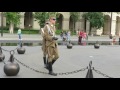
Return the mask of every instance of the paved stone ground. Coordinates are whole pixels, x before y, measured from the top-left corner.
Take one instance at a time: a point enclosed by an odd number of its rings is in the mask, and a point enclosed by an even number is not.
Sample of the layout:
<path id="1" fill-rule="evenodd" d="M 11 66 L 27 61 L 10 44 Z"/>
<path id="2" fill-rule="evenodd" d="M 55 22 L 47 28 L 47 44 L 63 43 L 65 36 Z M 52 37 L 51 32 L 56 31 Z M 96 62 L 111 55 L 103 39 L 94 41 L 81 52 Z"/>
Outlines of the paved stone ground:
<path id="1" fill-rule="evenodd" d="M 59 46 L 60 58 L 55 62 L 54 67 L 54 72 L 58 73 L 63 72 L 69 72 L 83 68 L 86 68 L 89 64 L 89 63 L 92 59 L 93 64 L 91 65 L 96 68 L 94 69 L 100 70 L 101 72 L 106 74 L 110 76 L 115 78 L 119 78 L 120 76 L 120 46 L 115 45 L 115 46 L 110 45 L 108 46 L 101 46 L 100 49 L 94 49 L 93 46 L 73 46 L 73 49 L 67 49 L 66 46 Z M 31 67 L 40 71 L 49 72 L 43 67 L 43 63 L 41 46 L 36 46 L 32 47 L 28 46 L 25 46 L 26 50 L 26 53 L 23 55 L 18 55 L 16 51 L 15 56 L 15 57 L 22 62 Z M 69 75 L 64 75 L 52 76 L 47 74 L 43 74 L 32 71 L 25 67 L 23 67 L 20 63 L 20 71 L 18 75 L 16 76 L 9 77 L 4 74 L 3 67 L 4 65 L 1 61 L 0 63 L 0 78 L 85 78 L 86 74 L 87 74 L 87 70 L 73 74 Z M 2 48 L 9 50 L 15 49 L 17 47 L 13 46 L 3 46 Z M 101 75 L 100 75 L 93 71 L 94 78 L 106 78 Z M 7 52 L 5 52 L 3 51 L 6 57 L 5 61 L 8 61 L 10 54 Z"/>
<path id="2" fill-rule="evenodd" d="M 25 43 L 38 43 L 36 44 L 41 43 L 42 43 L 42 38 L 40 34 L 30 35 L 25 34 L 23 35 L 22 36 L 22 42 Z M 18 43 L 18 35 L 16 34 L 4 34 L 4 36 L 2 37 L 0 37 L 0 43 Z M 113 41 L 109 39 L 109 36 L 89 36 L 88 40 L 85 41 L 88 43 L 96 43 L 94 42 L 98 41 L 102 43 L 105 43 L 103 42 L 108 43 L 111 41 Z M 78 37 L 76 36 L 72 36 L 71 38 L 71 42 L 77 44 L 78 42 Z M 56 36 L 60 39 L 58 39 L 58 43 L 62 43 L 63 42 L 60 36 Z M 119 37 L 116 37 L 116 41 L 118 42 L 119 41 Z"/>
<path id="3" fill-rule="evenodd" d="M 32 34 L 28 35 L 30 34 L 23 34 L 22 37 L 23 40 L 41 40 L 42 38 L 40 34 L 36 34 L 30 35 Z M 89 36 L 88 40 L 90 41 L 94 41 L 98 40 L 101 41 L 109 41 L 110 40 L 108 35 L 104 36 Z M 3 37 L 0 37 L 0 40 L 18 40 L 18 35 L 16 34 L 4 34 Z M 78 40 L 78 37 L 76 36 L 71 36 L 71 40 Z M 61 39 L 59 35 L 58 34 L 57 36 L 59 39 L 60 41 Z M 117 35 L 116 39 L 117 37 L 117 41 L 119 37 Z"/>

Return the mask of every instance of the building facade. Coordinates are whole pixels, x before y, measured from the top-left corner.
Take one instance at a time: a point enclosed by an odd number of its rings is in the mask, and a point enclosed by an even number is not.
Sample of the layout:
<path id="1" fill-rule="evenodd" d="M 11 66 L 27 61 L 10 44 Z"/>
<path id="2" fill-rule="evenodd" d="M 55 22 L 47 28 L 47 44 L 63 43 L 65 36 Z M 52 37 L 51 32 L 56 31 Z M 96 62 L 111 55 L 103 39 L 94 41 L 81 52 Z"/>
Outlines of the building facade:
<path id="1" fill-rule="evenodd" d="M 97 35 L 110 35 L 108 34 L 116 35 L 120 35 L 120 15 L 116 13 L 111 13 L 113 14 L 105 12 L 104 11 L 105 17 L 104 27 L 99 30 L 97 30 L 94 28 L 91 29 L 91 33 Z M 21 15 L 20 24 L 21 25 L 17 26 L 24 29 L 29 27 L 30 25 L 31 27 L 32 28 L 38 30 L 40 29 L 40 27 L 37 21 L 36 22 L 33 16 L 33 13 L 35 12 L 22 12 Z M 73 28 L 73 22 L 70 15 L 70 12 L 60 12 L 59 11 L 60 15 L 57 22 L 59 23 L 59 27 L 57 27 L 61 30 L 72 30 Z M 82 14 L 85 12 L 80 12 L 80 17 L 78 21 L 76 22 L 75 26 L 75 30 L 83 30 L 87 32 L 88 33 L 90 33 L 90 25 L 89 21 L 86 21 L 82 16 Z M 3 26 L 6 26 L 6 19 L 4 15 L 3 22 Z M 0 21 L 0 27 L 1 25 L 1 20 Z M 1 19 L 1 15 L 0 18 Z"/>

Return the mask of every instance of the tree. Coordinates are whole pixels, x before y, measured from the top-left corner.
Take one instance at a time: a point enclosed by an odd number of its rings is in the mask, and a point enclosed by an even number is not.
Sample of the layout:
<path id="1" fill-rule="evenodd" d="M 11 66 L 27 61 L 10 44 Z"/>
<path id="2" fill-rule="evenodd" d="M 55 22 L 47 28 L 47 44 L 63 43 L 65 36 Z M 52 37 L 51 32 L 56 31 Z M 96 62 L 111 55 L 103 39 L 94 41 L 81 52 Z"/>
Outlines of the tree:
<path id="1" fill-rule="evenodd" d="M 34 17 L 36 20 L 36 22 L 37 20 L 41 28 L 44 27 L 45 23 L 46 20 L 49 19 L 50 14 L 51 15 L 55 15 L 56 17 L 57 13 L 58 12 L 35 12 Z"/>
<path id="2" fill-rule="evenodd" d="M 9 28 L 10 33 L 13 33 L 14 29 L 15 24 L 16 25 L 19 25 L 20 23 L 20 12 L 7 12 L 3 13 L 5 14 L 7 21 L 8 24 L 10 25 Z"/>
<path id="3" fill-rule="evenodd" d="M 80 14 L 80 12 L 70 12 L 71 19 L 73 20 L 73 32 L 75 29 L 75 23 L 79 20 Z"/>
<path id="4" fill-rule="evenodd" d="M 84 18 L 90 22 L 90 35 L 91 33 L 91 29 L 94 28 L 99 29 L 103 27 L 104 23 L 104 13 L 102 12 L 86 12 L 88 13 L 84 13 L 83 16 Z"/>

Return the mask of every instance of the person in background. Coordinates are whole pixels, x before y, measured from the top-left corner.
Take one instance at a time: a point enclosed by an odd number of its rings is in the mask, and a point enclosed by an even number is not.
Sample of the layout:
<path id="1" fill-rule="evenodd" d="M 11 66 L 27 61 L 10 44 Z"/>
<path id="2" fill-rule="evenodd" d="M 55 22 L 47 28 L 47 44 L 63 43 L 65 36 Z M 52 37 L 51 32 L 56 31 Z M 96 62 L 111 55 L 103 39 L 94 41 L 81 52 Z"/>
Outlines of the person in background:
<path id="1" fill-rule="evenodd" d="M 63 41 L 66 41 L 66 36 L 67 36 L 65 31 L 63 34 Z"/>
<path id="2" fill-rule="evenodd" d="M 60 36 L 63 41 L 63 32 L 62 30 Z"/>
<path id="3" fill-rule="evenodd" d="M 21 34 L 22 36 L 21 29 L 19 28 L 17 33 L 19 37 L 19 40 L 22 40 Z"/>
<path id="4" fill-rule="evenodd" d="M 71 32 L 69 30 L 67 33 L 67 41 L 70 41 L 71 36 Z"/>
<path id="5" fill-rule="evenodd" d="M 83 30 L 79 32 L 79 44 L 82 44 L 83 32 Z"/>
<path id="6" fill-rule="evenodd" d="M 86 41 L 87 33 L 85 32 L 83 32 L 83 37 L 82 35 L 84 41 L 85 39 Z"/>
<path id="7" fill-rule="evenodd" d="M 87 34 L 84 30 L 83 34 L 82 39 L 83 37 L 82 41 L 83 39 L 83 45 L 86 45 Z"/>

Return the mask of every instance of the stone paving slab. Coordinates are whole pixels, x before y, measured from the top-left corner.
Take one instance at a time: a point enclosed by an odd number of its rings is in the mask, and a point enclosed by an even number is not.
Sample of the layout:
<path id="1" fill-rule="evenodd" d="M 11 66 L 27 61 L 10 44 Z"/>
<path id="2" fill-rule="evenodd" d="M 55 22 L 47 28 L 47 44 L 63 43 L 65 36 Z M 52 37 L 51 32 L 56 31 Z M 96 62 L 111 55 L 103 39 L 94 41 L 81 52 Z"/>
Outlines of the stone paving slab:
<path id="1" fill-rule="evenodd" d="M 66 46 L 59 46 L 60 58 L 55 62 L 54 67 L 54 72 L 58 73 L 63 72 L 69 72 L 83 68 L 86 68 L 89 64 L 89 63 L 92 59 L 93 64 L 91 65 L 96 68 L 94 69 L 100 70 L 101 72 L 106 74 L 112 77 L 119 78 L 120 76 L 120 46 L 116 46 L 112 45 L 114 46 L 101 46 L 100 49 L 94 49 L 93 46 L 74 46 L 73 49 L 67 49 Z M 36 46 L 32 47 L 30 46 L 24 46 L 26 49 L 26 53 L 23 55 L 19 55 L 18 56 L 17 51 L 14 56 L 19 60 L 29 66 L 40 71 L 47 72 L 48 74 L 48 71 L 43 67 L 43 63 L 41 46 Z M 43 74 L 32 71 L 29 69 L 25 67 L 23 67 L 20 63 L 20 71 L 18 75 L 16 76 L 9 77 L 4 74 L 3 69 L 4 64 L 1 61 L 0 64 L 0 78 L 85 78 L 86 74 L 87 74 L 87 70 L 73 74 L 69 75 L 64 75 L 52 76 L 47 74 Z M 15 46 L 3 46 L 2 48 L 9 50 L 15 49 L 17 47 Z M 94 78 L 106 78 L 101 75 L 100 75 L 93 71 Z M 3 51 L 6 57 L 5 62 L 9 60 L 10 54 L 7 52 Z"/>

